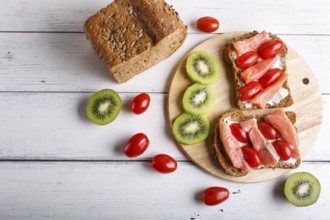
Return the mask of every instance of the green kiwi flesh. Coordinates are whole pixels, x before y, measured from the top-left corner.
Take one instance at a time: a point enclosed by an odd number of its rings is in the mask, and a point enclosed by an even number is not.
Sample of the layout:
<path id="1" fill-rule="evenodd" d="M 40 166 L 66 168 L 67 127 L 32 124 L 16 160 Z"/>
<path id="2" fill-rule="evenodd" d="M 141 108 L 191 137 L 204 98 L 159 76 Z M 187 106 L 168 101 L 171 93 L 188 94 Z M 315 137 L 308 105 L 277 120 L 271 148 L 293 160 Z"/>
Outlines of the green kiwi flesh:
<path id="1" fill-rule="evenodd" d="M 118 115 L 120 111 L 122 106 L 122 102 L 120 96 L 114 91 L 110 89 L 103 89 L 93 94 L 89 99 L 86 108 L 86 112 L 87 116 L 90 120 L 96 124 L 100 125 L 104 125 L 109 123 L 113 121 Z"/>
<path id="2" fill-rule="evenodd" d="M 192 115 L 188 113 L 183 113 L 175 119 L 172 129 L 175 137 L 178 142 L 189 145 L 199 143 L 203 141 L 208 137 L 210 130 L 209 122 L 208 121 L 205 117 L 196 115 Z"/>
<path id="3" fill-rule="evenodd" d="M 219 68 L 218 64 L 214 58 L 209 54 L 205 52 L 194 52 L 187 58 L 186 69 L 187 72 L 189 77 L 195 82 L 203 84 L 210 84 L 214 82 L 218 76 L 219 74 Z"/>
<path id="4" fill-rule="evenodd" d="M 211 110 L 214 105 L 216 100 L 215 95 L 210 87 L 206 85 L 198 84 L 200 83 L 196 83 L 189 87 L 188 87 L 184 94 L 183 99 L 183 107 L 185 111 L 191 114 L 198 115 L 200 115 L 205 114 Z"/>
<path id="5" fill-rule="evenodd" d="M 298 172 L 289 176 L 285 183 L 284 189 L 284 193 L 286 197 L 289 202 L 296 206 L 303 207 L 311 205 L 315 203 L 318 199 L 320 194 L 321 188 L 320 183 L 316 177 L 311 174 L 307 172 Z"/>

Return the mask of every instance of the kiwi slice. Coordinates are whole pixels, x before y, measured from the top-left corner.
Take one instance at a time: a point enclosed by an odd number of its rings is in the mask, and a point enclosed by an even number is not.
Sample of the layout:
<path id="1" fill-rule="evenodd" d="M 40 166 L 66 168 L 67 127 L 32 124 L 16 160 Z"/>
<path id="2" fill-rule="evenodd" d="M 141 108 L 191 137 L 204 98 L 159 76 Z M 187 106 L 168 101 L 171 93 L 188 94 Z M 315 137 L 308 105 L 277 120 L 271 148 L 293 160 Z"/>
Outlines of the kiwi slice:
<path id="1" fill-rule="evenodd" d="M 173 133 L 178 142 L 189 145 L 191 144 L 195 144 L 201 142 L 207 138 L 209 134 L 210 128 L 208 120 L 205 117 L 197 115 L 192 115 L 187 113 L 183 113 L 175 119 L 172 129 L 173 129 Z"/>
<path id="2" fill-rule="evenodd" d="M 86 111 L 87 116 L 90 120 L 96 124 L 100 125 L 104 125 L 109 123 L 113 121 L 118 115 L 122 106 L 122 102 L 120 96 L 114 91 L 110 89 L 103 89 L 93 94 L 89 99 L 87 104 Z"/>
<path id="3" fill-rule="evenodd" d="M 218 64 L 214 58 L 209 54 L 205 52 L 194 52 L 193 54 L 189 55 L 186 65 L 186 69 L 189 77 L 195 82 L 203 84 L 210 84 L 214 82 L 218 76 L 219 74 L 219 69 Z"/>
<path id="4" fill-rule="evenodd" d="M 184 94 L 183 99 L 183 107 L 186 112 L 196 115 L 201 115 L 206 113 L 211 110 L 215 103 L 215 95 L 209 86 L 196 83 L 189 87 L 188 87 Z"/>
<path id="5" fill-rule="evenodd" d="M 315 203 L 318 199 L 320 194 L 321 188 L 320 184 L 317 178 L 311 174 L 307 172 L 298 172 L 289 176 L 285 183 L 284 189 L 284 193 L 288 201 L 293 204 L 293 205 L 302 207 L 311 205 Z"/>

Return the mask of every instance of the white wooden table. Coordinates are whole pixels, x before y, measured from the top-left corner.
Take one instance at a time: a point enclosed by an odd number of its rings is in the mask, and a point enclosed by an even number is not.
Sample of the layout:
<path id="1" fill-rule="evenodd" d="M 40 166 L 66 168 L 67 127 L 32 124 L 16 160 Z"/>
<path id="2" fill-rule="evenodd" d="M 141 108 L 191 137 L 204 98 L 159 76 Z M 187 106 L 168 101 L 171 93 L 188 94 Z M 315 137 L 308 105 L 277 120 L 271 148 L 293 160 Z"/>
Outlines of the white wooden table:
<path id="1" fill-rule="evenodd" d="M 89 0 L 0 0 L 0 194 L 0 219 L 176 219 L 329 219 L 330 189 L 330 151 L 329 142 L 330 116 L 330 80 L 329 63 L 330 41 L 330 3 L 325 0 L 274 0 L 270 1 L 256 0 L 247 1 L 239 0 L 226 1 L 212 0 L 168 0 L 177 10 L 185 23 L 189 25 L 189 34 L 183 46 L 171 57 L 125 84 L 120 85 L 115 82 L 93 52 L 82 31 L 82 25 L 87 18 L 110 2 L 106 0 L 93 1 Z M 277 34 L 306 60 L 315 74 L 321 88 L 324 112 L 323 123 L 319 137 L 312 151 L 304 160 L 300 168 L 291 172 L 308 171 L 318 177 L 322 186 L 321 196 L 315 205 L 304 208 L 293 207 L 282 195 L 284 181 L 288 175 L 270 181 L 254 184 L 239 184 L 218 179 L 204 172 L 190 162 L 180 151 L 173 140 L 164 110 L 169 88 L 169 79 L 180 59 L 197 44 L 220 33 L 234 31 L 246 31 L 266 30 Z M 86 101 L 91 94 L 103 88 L 111 88 L 119 93 L 124 103 L 124 107 L 116 121 L 106 126 L 96 126 L 87 120 L 84 112 Z M 132 160 L 122 155 L 122 147 L 128 138 L 138 132 L 144 132 L 149 136 L 151 143 L 144 155 Z M 231 192 L 230 198 L 225 203 L 212 207 L 203 206 L 199 195 L 203 189 L 214 185 L 227 187 Z M 172 174 L 162 175 L 153 171 L 150 166 L 150 159 L 157 153 L 168 153 L 178 160 L 178 170 Z M 152 100 L 147 113 L 137 116 L 129 112 L 129 101 L 139 92 L 149 92 Z M 217 33 L 207 34 L 197 31 L 191 24 L 198 18 L 206 15 L 218 18 L 222 24 Z"/>

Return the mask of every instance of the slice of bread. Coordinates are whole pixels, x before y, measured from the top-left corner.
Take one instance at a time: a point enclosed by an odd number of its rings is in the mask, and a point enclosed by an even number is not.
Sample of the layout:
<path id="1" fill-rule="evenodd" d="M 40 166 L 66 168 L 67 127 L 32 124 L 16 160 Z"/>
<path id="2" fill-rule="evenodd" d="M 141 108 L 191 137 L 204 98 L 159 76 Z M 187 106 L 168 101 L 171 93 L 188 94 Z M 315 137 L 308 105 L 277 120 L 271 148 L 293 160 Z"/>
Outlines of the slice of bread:
<path id="1" fill-rule="evenodd" d="M 245 85 L 240 75 L 243 70 L 238 67 L 237 66 L 235 61 L 237 57 L 234 46 L 235 43 L 242 40 L 247 39 L 256 35 L 259 34 L 257 31 L 254 31 L 234 38 L 229 42 L 227 43 L 223 51 L 223 58 L 225 62 L 234 76 L 234 85 L 236 93 L 236 102 L 239 109 L 243 110 L 256 109 L 261 108 L 256 105 L 246 106 L 243 101 L 239 100 L 238 96 L 238 92 L 240 88 L 241 88 Z M 266 104 L 265 108 L 270 108 L 287 107 L 293 104 L 293 101 L 287 79 L 282 87 L 288 90 L 289 94 L 278 103 L 271 104 Z M 282 67 L 282 72 L 286 72 L 286 57 L 288 50 L 285 45 L 284 48 L 279 54 L 280 58 L 280 62 Z M 269 33 L 271 39 L 280 39 L 275 35 Z"/>
<path id="2" fill-rule="evenodd" d="M 226 152 L 221 141 L 220 137 L 219 122 L 221 121 L 225 122 L 224 121 L 229 118 L 231 120 L 236 122 L 240 122 L 252 117 L 253 116 L 245 116 L 242 111 L 237 110 L 231 111 L 230 111 L 222 115 L 218 121 L 215 125 L 214 129 L 213 150 L 220 165 L 224 171 L 228 174 L 233 176 L 237 176 L 237 177 L 246 175 L 246 173 L 244 173 L 239 169 L 235 167 L 234 167 L 232 163 L 228 157 Z M 279 162 L 276 166 L 270 167 L 257 168 L 257 169 L 274 168 L 293 169 L 299 167 L 300 163 L 301 163 L 301 159 L 299 159 L 293 164 L 291 164 L 280 161 Z M 293 112 L 286 112 L 286 114 L 292 123 L 293 124 L 295 124 L 296 120 L 296 114 Z M 258 120 L 263 120 L 264 116 L 256 116 L 254 117 Z"/>
<path id="3" fill-rule="evenodd" d="M 176 51 L 183 43 L 187 35 L 187 28 L 179 17 L 176 11 L 162 0 L 116 0 L 86 20 L 84 27 L 84 31 L 92 46 L 99 57 L 105 64 L 117 82 L 122 83 L 127 81 L 133 77 L 163 60 Z"/>

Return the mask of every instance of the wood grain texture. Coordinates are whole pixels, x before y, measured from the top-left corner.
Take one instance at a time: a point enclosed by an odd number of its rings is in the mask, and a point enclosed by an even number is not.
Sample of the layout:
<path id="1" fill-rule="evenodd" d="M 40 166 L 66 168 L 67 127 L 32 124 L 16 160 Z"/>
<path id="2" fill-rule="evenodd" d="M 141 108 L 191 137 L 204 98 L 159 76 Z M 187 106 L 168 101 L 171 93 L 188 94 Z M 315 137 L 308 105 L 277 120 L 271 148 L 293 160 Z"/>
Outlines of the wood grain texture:
<path id="1" fill-rule="evenodd" d="M 330 34 L 330 19 L 328 15 L 330 11 L 330 5 L 324 0 L 314 0 L 316 1 L 303 0 L 298 2 L 282 0 L 276 1 L 266 1 L 261 0 L 245 1 L 236 0 L 230 1 L 206 0 L 202 1 L 198 0 L 190 0 L 188 5 L 185 1 L 168 0 L 167 2 L 176 8 L 184 22 L 189 26 L 189 33 L 198 33 L 192 23 L 198 18 L 204 16 L 212 16 L 218 18 L 221 23 L 221 27 L 218 32 L 228 32 L 240 30 L 246 31 L 267 29 L 274 33 L 301 34 Z M 0 14 L 7 19 L 0 19 L 0 31 L 37 31 L 82 32 L 82 25 L 87 18 L 108 4 L 113 1 L 105 0 L 96 1 L 88 0 L 72 0 L 68 1 L 64 0 L 51 1 L 37 0 L 32 1 L 28 0 L 13 1 L 11 0 L 2 0 L 2 5 L 6 6 L 0 8 Z"/>
<path id="2" fill-rule="evenodd" d="M 133 135 L 140 132 L 146 133 L 150 140 L 150 145 L 146 152 L 140 157 L 135 159 L 142 160 L 149 159 L 154 155 L 158 153 L 165 153 L 173 155 L 179 159 L 184 159 L 180 151 L 175 144 L 165 122 L 164 104 L 165 96 L 160 94 L 151 94 L 151 102 L 148 109 L 144 114 L 138 115 L 133 114 L 130 110 L 130 103 L 137 93 L 124 93 L 120 94 L 123 102 L 123 107 L 119 115 L 114 122 L 103 126 L 96 125 L 89 121 L 86 116 L 85 111 L 87 101 L 92 93 L 0 93 L 0 111 L 5 113 L 0 115 L 0 159 L 21 159 L 92 160 L 129 160 L 122 152 L 124 146 L 127 140 Z"/>
<path id="3" fill-rule="evenodd" d="M 321 184 L 321 196 L 315 205 L 303 208 L 295 207 L 285 200 L 283 193 L 283 184 L 288 174 L 275 180 L 254 184 L 238 184 L 222 180 L 206 174 L 189 163 L 179 163 L 177 171 L 167 175 L 157 173 L 150 168 L 149 162 L 137 162 L 133 163 L 119 162 L 105 163 L 101 162 L 69 163 L 50 163 L 46 162 L 42 163 L 27 162 L 23 163 L 1 162 L 0 167 L 0 219 L 31 219 L 35 220 L 44 219 L 59 219 L 63 220 L 80 219 L 98 219 L 102 220 L 115 219 L 184 219 L 212 219 L 263 219 L 267 216 L 272 216 L 267 219 L 277 219 L 280 215 L 282 220 L 299 219 L 325 219 L 330 201 L 330 176 L 328 163 L 305 163 L 296 171 L 307 171 L 313 173 L 319 180 Z M 205 206 L 201 201 L 200 195 L 202 190 L 211 186 L 220 186 L 228 188 L 231 192 L 228 201 L 216 206 Z"/>
<path id="4" fill-rule="evenodd" d="M 12 159 L 27 160 L 131 160 L 123 156 L 121 150 L 127 139 L 132 135 L 139 132 L 145 132 L 149 137 L 151 142 L 148 150 L 141 156 L 134 159 L 141 160 L 150 159 L 155 153 L 167 153 L 179 160 L 188 160 L 181 152 L 173 139 L 165 111 L 166 95 L 162 94 L 151 94 L 151 103 L 149 108 L 143 115 L 133 115 L 129 110 L 129 102 L 137 93 L 120 93 L 124 106 L 117 119 L 111 124 L 104 126 L 97 126 L 88 121 L 85 115 L 85 107 L 87 100 L 91 93 L 41 93 L 37 92 L 31 93 L 13 92 L 5 93 L 1 92 L 0 97 L 0 139 L 0 160 Z M 324 114 L 322 128 L 314 149 L 305 159 L 309 161 L 329 161 L 330 155 L 330 149 L 328 145 L 327 133 L 330 129 L 330 115 Z M 330 112 L 330 96 L 323 96 L 323 103 L 324 113 Z"/>
<path id="5" fill-rule="evenodd" d="M 257 0 L 247 1 L 191 0 L 187 1 L 167 0 L 179 13 L 189 28 L 189 34 L 183 46 L 169 58 L 125 84 L 117 85 L 92 50 L 82 31 L 85 19 L 113 0 L 59 0 L 55 1 L 35 0 L 0 0 L 0 209 L 0 220 L 37 219 L 185 219 L 195 220 L 202 219 L 326 219 L 330 195 L 328 187 L 330 183 L 329 169 L 330 153 L 328 134 L 330 127 L 330 83 L 328 71 L 328 54 L 330 50 L 330 3 L 324 0 L 268 1 Z M 232 183 L 209 175 L 188 161 L 173 141 L 164 111 L 172 73 L 186 53 L 200 43 L 217 34 L 204 34 L 195 29 L 194 20 L 207 15 L 220 19 L 220 28 L 217 33 L 241 30 L 246 31 L 266 29 L 277 34 L 306 60 L 315 74 L 323 95 L 324 119 L 319 137 L 313 149 L 297 171 L 308 171 L 319 177 L 322 187 L 321 197 L 316 205 L 302 209 L 292 206 L 283 199 L 282 190 L 285 175 L 277 179 L 255 184 Z M 104 88 L 111 88 L 119 92 L 124 102 L 124 109 L 113 124 L 102 127 L 91 124 L 84 115 L 84 106 L 91 93 Z M 132 160 L 124 157 L 121 151 L 122 146 L 130 135 L 142 131 L 148 134 L 151 144 L 145 154 Z M 177 172 L 167 175 L 160 175 L 150 169 L 149 159 L 157 153 L 167 153 L 181 161 Z M 231 192 L 230 200 L 218 206 L 206 207 L 200 201 L 200 191 L 214 185 L 227 187 Z M 139 92 L 151 92 L 151 107 L 145 114 L 137 116 L 129 112 L 129 100 Z M 19 160 L 14 163 L 6 160 Z M 52 163 L 45 160 L 60 161 Z"/>
<path id="6" fill-rule="evenodd" d="M 217 36 L 214 34 L 192 34 L 188 35 L 187 40 L 180 49 L 167 59 L 124 84 L 117 84 L 90 47 L 89 43 L 85 38 L 84 34 L 56 33 L 0 33 L 0 91 L 61 91 L 66 92 L 76 91 L 93 92 L 102 88 L 109 87 L 118 92 L 167 92 L 169 88 L 170 78 L 172 73 L 187 52 L 200 43 L 211 37 Z M 316 76 L 321 88 L 322 93 L 330 93 L 330 82 L 328 79 L 328 57 L 323 55 L 330 51 L 330 36 L 298 36 L 280 35 L 281 38 L 289 45 L 296 49 L 299 54 L 308 62 Z"/>
<path id="7" fill-rule="evenodd" d="M 295 125 L 297 127 L 300 144 L 300 148 L 303 159 L 311 149 L 317 137 L 322 119 L 322 105 L 321 96 L 317 81 L 305 61 L 288 45 L 289 50 L 286 60 L 287 66 L 288 80 L 294 103 L 291 107 L 286 108 L 286 110 L 293 111 L 297 114 L 297 121 Z M 222 51 L 228 41 L 237 36 L 242 35 L 242 33 L 233 32 L 217 36 L 206 41 L 194 48 L 182 61 L 173 77 L 169 93 L 169 100 L 168 105 L 169 119 L 171 123 L 181 114 L 184 112 L 181 104 L 184 91 L 193 83 L 189 78 L 185 69 L 187 56 L 192 53 L 198 51 L 206 51 L 214 57 L 219 62 L 220 70 L 220 75 L 216 81 L 211 86 L 217 97 L 217 101 L 214 107 L 206 116 L 210 123 L 211 127 L 213 127 L 218 118 L 224 113 L 237 108 L 235 102 L 234 91 L 231 73 L 227 71 L 226 66 L 222 58 Z M 251 172 L 245 176 L 241 177 L 234 177 L 224 173 L 215 159 L 212 150 L 212 133 L 207 140 L 198 144 L 190 145 L 178 144 L 192 161 L 204 170 L 216 176 L 227 180 L 241 182 L 257 182 L 271 179 L 287 173 L 288 169 L 264 169 Z M 265 115 L 272 111 L 271 109 L 264 109 L 253 111 L 246 111 L 245 115 Z M 309 85 L 302 84 L 305 78 L 309 79 Z"/>

